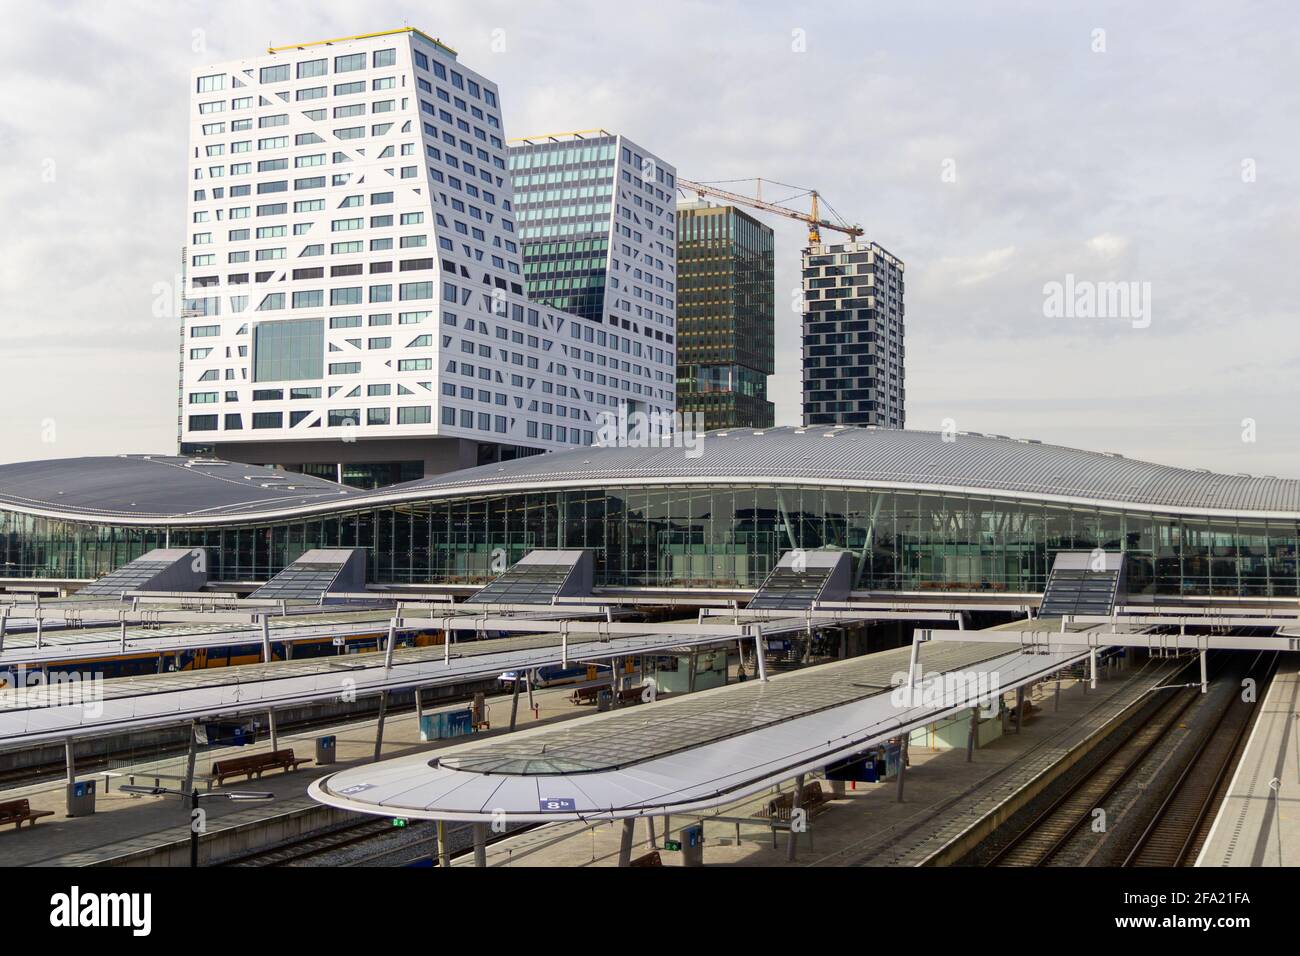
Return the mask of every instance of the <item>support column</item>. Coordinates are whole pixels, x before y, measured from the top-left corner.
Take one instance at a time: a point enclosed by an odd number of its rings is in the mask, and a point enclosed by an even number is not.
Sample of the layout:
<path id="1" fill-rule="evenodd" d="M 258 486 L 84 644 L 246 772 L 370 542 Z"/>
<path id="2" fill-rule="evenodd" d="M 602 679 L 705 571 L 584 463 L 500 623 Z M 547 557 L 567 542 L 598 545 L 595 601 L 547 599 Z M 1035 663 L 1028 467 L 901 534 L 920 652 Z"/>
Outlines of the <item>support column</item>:
<path id="1" fill-rule="evenodd" d="M 1207 651 L 1203 649 L 1200 653 L 1201 692 L 1203 694 L 1208 693 L 1208 678 L 1207 655 Z"/>
<path id="2" fill-rule="evenodd" d="M 766 667 L 764 639 L 761 627 L 756 627 L 755 634 L 756 660 L 759 680 L 765 682 L 768 680 Z"/>
<path id="3" fill-rule="evenodd" d="M 1059 711 L 1061 691 L 1061 679 L 1059 671 L 1056 676 L 1054 698 L 1054 711 Z"/>
<path id="4" fill-rule="evenodd" d="M 528 707 L 535 712 L 535 708 L 532 679 L 533 671 L 525 671 L 526 688 L 528 697 Z"/>
<path id="5" fill-rule="evenodd" d="M 694 693 L 696 686 L 697 658 L 697 653 L 695 649 L 691 649 L 689 657 L 688 674 L 688 693 Z"/>
<path id="6" fill-rule="evenodd" d="M 125 654 L 126 652 L 127 634 L 127 626 L 125 618 L 125 615 L 123 615 L 120 622 L 120 653 Z"/>
<path id="7" fill-rule="evenodd" d="M 649 844 L 652 849 L 658 849 L 658 845 L 657 841 L 653 815 L 648 815 L 646 821 L 648 830 Z"/>
<path id="8" fill-rule="evenodd" d="M 422 689 L 420 687 L 416 687 L 414 692 L 415 694 L 415 705 L 417 721 L 417 728 L 423 715 Z"/>
<path id="9" fill-rule="evenodd" d="M 909 656 L 908 685 L 908 707 L 913 706 L 917 696 L 916 691 L 917 684 L 921 677 L 921 667 L 919 659 L 920 644 L 914 633 Z"/>
<path id="10" fill-rule="evenodd" d="M 804 775 L 800 774 L 795 777 L 795 784 L 792 799 L 791 827 L 787 847 L 787 862 L 794 862 L 796 858 L 798 834 L 794 827 L 795 814 L 801 807 L 801 799 L 804 782 Z"/>
<path id="11" fill-rule="evenodd" d="M 274 708 L 268 710 L 268 719 L 271 744 L 272 751 L 278 750 L 278 734 Z"/>
<path id="12" fill-rule="evenodd" d="M 473 831 L 473 842 L 475 867 L 486 867 L 486 824 L 480 822 L 472 823 Z"/>
<path id="13" fill-rule="evenodd" d="M 36 612 L 36 647 L 39 651 L 42 647 L 43 627 L 43 615 L 38 605 Z"/>
<path id="14" fill-rule="evenodd" d="M 379 708 L 374 753 L 374 761 L 378 762 L 381 756 L 384 726 L 385 722 L 387 700 L 388 694 L 386 690 L 380 692 Z"/>
<path id="15" fill-rule="evenodd" d="M 450 848 L 446 837 L 446 827 L 444 821 L 438 820 L 436 823 L 439 857 L 439 863 L 441 867 L 450 869 L 451 865 Z"/>
<path id="16" fill-rule="evenodd" d="M 1023 720 L 1023 711 L 1025 700 L 1024 689 L 1023 685 L 1016 688 L 1016 710 L 1015 733 L 1020 734 Z"/>
<path id="17" fill-rule="evenodd" d="M 396 618 L 389 622 L 387 633 L 387 642 L 385 648 L 385 656 L 384 665 L 386 670 L 391 669 L 396 639 Z"/>
<path id="18" fill-rule="evenodd" d="M 190 732 L 184 784 L 182 789 L 188 793 L 194 789 L 194 776 L 196 759 L 198 721 L 192 721 L 190 725 Z"/>
<path id="19" fill-rule="evenodd" d="M 269 631 L 269 614 L 263 613 L 261 617 L 262 652 L 264 662 L 270 662 L 272 654 L 271 649 Z"/>
<path id="20" fill-rule="evenodd" d="M 908 735 L 904 735 L 900 740 L 899 761 L 896 801 L 900 803 L 904 802 L 904 783 L 905 771 L 907 763 L 908 747 Z"/>
<path id="21" fill-rule="evenodd" d="M 509 730 L 512 732 L 516 729 L 517 713 L 519 699 L 520 687 L 523 681 L 522 670 L 516 670 L 513 685 Z"/>
<path id="22" fill-rule="evenodd" d="M 629 817 L 622 820 L 622 827 L 620 847 L 618 862 L 619 867 L 630 867 L 635 825 L 635 819 Z"/>
<path id="23" fill-rule="evenodd" d="M 966 761 L 970 763 L 973 759 L 973 754 L 978 738 L 979 707 L 972 707 L 970 715 L 967 746 Z"/>
<path id="24" fill-rule="evenodd" d="M 67 787 L 65 799 L 65 813 L 71 817 L 71 808 L 69 804 L 72 794 L 72 787 L 75 782 L 76 768 L 75 770 L 74 747 L 72 738 L 66 738 L 65 743 L 66 781 Z"/>
<path id="25" fill-rule="evenodd" d="M 4 641 L 10 609 L 7 607 L 0 611 L 0 651 L 3 651 Z"/>
<path id="26" fill-rule="evenodd" d="M 1090 687 L 1095 690 L 1097 686 L 1098 673 L 1097 668 L 1097 649 L 1095 646 L 1090 649 Z"/>

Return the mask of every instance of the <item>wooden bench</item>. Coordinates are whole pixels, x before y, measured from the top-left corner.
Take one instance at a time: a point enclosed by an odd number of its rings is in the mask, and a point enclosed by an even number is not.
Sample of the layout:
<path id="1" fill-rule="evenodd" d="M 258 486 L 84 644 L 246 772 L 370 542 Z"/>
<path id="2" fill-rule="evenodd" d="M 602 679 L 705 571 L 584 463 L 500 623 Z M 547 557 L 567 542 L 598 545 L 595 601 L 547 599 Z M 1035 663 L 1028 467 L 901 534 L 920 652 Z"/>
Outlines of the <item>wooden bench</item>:
<path id="1" fill-rule="evenodd" d="M 663 865 L 658 849 L 631 860 L 629 864 L 630 867 L 662 867 Z"/>
<path id="2" fill-rule="evenodd" d="M 776 832 L 780 829 L 790 829 L 794 808 L 794 792 L 788 792 L 769 800 L 767 805 L 757 815 L 768 822 L 772 832 L 773 848 L 776 849 Z M 800 807 L 810 819 L 823 811 L 829 803 L 829 799 L 823 791 L 819 781 L 811 781 L 801 789 Z M 808 831 L 811 846 L 811 831 Z"/>
<path id="3" fill-rule="evenodd" d="M 0 803 L 0 825 L 11 823 L 15 824 L 16 829 L 20 829 L 24 822 L 29 822 L 33 827 L 36 820 L 41 817 L 53 815 L 54 811 L 32 810 L 28 799 L 24 798 Z"/>
<path id="4" fill-rule="evenodd" d="M 265 771 L 278 768 L 288 772 L 297 769 L 300 765 L 312 762 L 310 758 L 295 758 L 293 749 L 286 749 L 225 759 L 213 762 L 211 776 L 207 782 L 209 791 L 214 783 L 218 786 L 223 785 L 226 778 L 233 776 L 244 776 L 248 779 L 260 778 Z"/>
<path id="5" fill-rule="evenodd" d="M 597 702 L 599 691 L 605 688 L 599 687 L 581 687 L 575 689 L 570 696 L 571 703 L 576 704 L 594 703 Z"/>

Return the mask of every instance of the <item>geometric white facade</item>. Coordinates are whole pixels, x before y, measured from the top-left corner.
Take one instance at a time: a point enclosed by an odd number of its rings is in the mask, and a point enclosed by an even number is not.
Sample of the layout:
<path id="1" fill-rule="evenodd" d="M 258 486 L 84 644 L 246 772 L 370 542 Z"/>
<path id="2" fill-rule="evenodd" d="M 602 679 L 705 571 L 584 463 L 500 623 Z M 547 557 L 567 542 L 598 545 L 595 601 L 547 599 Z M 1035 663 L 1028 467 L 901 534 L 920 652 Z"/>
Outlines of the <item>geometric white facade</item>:
<path id="1" fill-rule="evenodd" d="M 632 335 L 527 300 L 497 85 L 459 64 L 454 51 L 418 30 L 408 29 L 273 49 L 266 54 L 193 71 L 180 440 L 187 445 L 263 442 L 278 446 L 261 460 L 277 463 L 293 459 L 292 443 L 344 439 L 362 456 L 366 443 L 439 437 L 538 450 L 593 443 L 600 413 L 643 398 L 650 387 L 671 390 L 645 361 L 632 360 Z"/>

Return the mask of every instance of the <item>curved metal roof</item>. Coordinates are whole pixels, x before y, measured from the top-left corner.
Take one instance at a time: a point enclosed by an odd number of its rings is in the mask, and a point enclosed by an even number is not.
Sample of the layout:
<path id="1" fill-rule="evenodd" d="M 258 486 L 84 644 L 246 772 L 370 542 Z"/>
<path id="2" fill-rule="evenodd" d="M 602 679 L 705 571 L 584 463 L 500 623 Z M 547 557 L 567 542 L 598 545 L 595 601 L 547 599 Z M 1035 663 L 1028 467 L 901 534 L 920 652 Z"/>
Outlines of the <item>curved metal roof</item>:
<path id="1" fill-rule="evenodd" d="M 24 462 L 0 466 L 0 508 L 85 519 L 120 519 L 125 523 L 147 523 L 147 519 L 191 519 L 187 523 L 237 516 L 241 517 L 357 496 L 361 492 L 326 480 L 265 467 L 208 459 L 153 455 L 126 455 Z"/>
<path id="2" fill-rule="evenodd" d="M 1166 466 L 1114 455 L 991 435 L 823 426 L 714 431 L 698 437 L 697 448 L 585 447 L 502 462 L 367 491 L 346 488 L 324 480 L 253 466 L 156 456 L 73 459 L 0 466 L 0 508 L 78 518 L 109 518 L 138 525 L 152 519 L 171 524 L 219 523 L 482 493 L 567 487 L 724 482 L 825 484 L 830 486 L 912 488 L 1193 514 L 1273 516 L 1300 521 L 1300 480 L 1223 474 Z"/>

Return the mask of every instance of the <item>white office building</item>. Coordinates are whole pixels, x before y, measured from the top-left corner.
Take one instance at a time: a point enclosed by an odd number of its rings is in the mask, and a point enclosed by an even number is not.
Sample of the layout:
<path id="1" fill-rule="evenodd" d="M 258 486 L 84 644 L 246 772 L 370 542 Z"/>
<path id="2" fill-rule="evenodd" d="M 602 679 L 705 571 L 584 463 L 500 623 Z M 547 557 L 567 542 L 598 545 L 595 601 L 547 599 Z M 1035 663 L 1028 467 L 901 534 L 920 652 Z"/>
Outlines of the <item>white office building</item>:
<path id="1" fill-rule="evenodd" d="M 363 485 L 377 485 L 544 450 L 594 443 L 602 412 L 653 401 L 672 408 L 671 343 L 636 329 L 570 314 L 528 299 L 497 86 L 459 63 L 455 51 L 416 29 L 271 48 L 266 55 L 200 68 L 193 74 L 179 433 L 183 451 L 295 469 Z M 646 322 L 653 331 L 671 330 L 672 305 L 657 306 Z M 674 251 L 655 256 L 671 269 Z"/>

